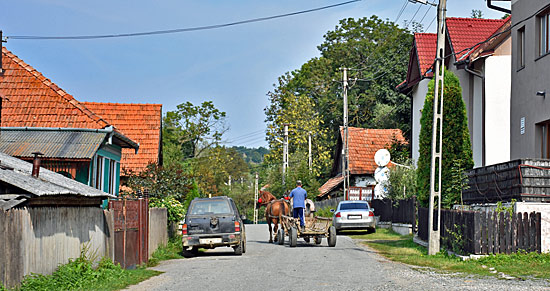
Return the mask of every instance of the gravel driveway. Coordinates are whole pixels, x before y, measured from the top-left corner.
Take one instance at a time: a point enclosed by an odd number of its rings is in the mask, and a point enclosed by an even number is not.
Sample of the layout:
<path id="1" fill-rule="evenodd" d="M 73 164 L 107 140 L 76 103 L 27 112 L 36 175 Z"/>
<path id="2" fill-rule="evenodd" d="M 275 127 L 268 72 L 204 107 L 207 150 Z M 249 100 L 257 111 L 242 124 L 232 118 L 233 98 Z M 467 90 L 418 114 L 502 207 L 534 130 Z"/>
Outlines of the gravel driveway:
<path id="1" fill-rule="evenodd" d="M 231 248 L 221 248 L 207 251 L 196 258 L 165 261 L 153 269 L 166 272 L 132 287 L 128 290 L 309 290 L 483 290 L 550 290 L 550 284 L 545 281 L 532 281 L 502 280 L 491 278 L 466 277 L 460 274 L 438 274 L 429 269 L 414 267 L 386 260 L 367 247 L 363 246 L 346 236 L 338 236 L 336 247 L 328 248 L 325 238 L 320 246 L 306 243 L 300 238 L 296 248 L 290 248 L 286 242 L 284 246 L 268 243 L 268 230 L 266 225 L 246 225 L 247 237 L 247 252 L 242 256 L 234 256 Z"/>

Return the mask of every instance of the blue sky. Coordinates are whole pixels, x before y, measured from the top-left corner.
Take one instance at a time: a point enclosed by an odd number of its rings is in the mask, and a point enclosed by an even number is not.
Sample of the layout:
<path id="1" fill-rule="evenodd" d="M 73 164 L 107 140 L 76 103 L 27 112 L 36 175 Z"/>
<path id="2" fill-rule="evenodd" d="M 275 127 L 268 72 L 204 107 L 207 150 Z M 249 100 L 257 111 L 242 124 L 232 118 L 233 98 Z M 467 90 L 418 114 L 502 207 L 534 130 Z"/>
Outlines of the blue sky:
<path id="1" fill-rule="evenodd" d="M 225 138 L 228 145 L 265 146 L 263 131 L 265 127 L 263 110 L 268 104 L 266 93 L 272 89 L 277 77 L 288 71 L 296 70 L 306 61 L 319 55 L 317 47 L 323 40 L 324 33 L 335 28 L 339 19 L 367 17 L 375 14 L 382 18 L 394 20 L 406 0 L 365 0 L 355 3 L 317 12 L 285 18 L 212 30 L 143 37 L 93 40 L 9 40 L 4 45 L 16 55 L 34 67 L 80 101 L 131 103 L 159 103 L 163 105 L 163 112 L 174 110 L 178 104 L 188 101 L 198 104 L 211 99 L 217 107 L 227 113 L 230 129 Z M 6 36 L 20 35 L 61 36 L 126 33 L 192 27 L 225 23 L 298 11 L 344 2 L 344 0 L 303 1 L 289 0 L 267 1 L 238 0 L 224 1 L 205 0 L 197 1 L 169 0 L 153 1 L 120 0 L 114 1 L 34 0 L 2 1 L 0 3 L 0 28 Z M 504 14 L 486 8 L 485 0 L 448 0 L 448 16 L 469 17 L 471 9 L 480 9 L 486 18 L 499 18 Z M 426 28 L 436 14 L 436 9 L 422 5 L 414 20 L 419 20 L 430 9 L 422 22 Z M 411 19 L 420 4 L 408 3 L 398 23 Z M 433 32 L 436 26 L 435 21 L 428 31 Z"/>

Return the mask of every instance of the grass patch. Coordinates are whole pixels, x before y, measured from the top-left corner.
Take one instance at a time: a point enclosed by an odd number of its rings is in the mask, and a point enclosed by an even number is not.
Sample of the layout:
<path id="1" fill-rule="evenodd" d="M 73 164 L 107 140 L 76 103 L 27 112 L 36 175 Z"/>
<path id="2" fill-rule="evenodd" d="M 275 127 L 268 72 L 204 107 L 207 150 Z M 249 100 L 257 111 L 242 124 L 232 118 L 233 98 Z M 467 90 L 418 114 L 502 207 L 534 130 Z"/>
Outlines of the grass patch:
<path id="1" fill-rule="evenodd" d="M 442 252 L 434 256 L 427 255 L 427 249 L 413 242 L 412 236 L 403 236 L 387 229 L 377 229 L 377 233 L 365 235 L 352 235 L 352 238 L 361 239 L 365 239 L 364 243 L 375 250 L 383 256 L 391 260 L 417 266 L 428 267 L 447 272 L 458 272 L 477 275 L 488 276 L 498 276 L 501 272 L 507 275 L 523 279 L 532 278 L 550 279 L 550 254 L 544 254 L 520 252 L 516 254 L 506 255 L 502 254 L 489 256 L 476 260 L 470 260 L 464 261 L 454 256 L 449 256 L 446 252 Z"/>
<path id="2" fill-rule="evenodd" d="M 152 255 L 147 265 L 148 267 L 152 267 L 157 265 L 161 261 L 173 259 L 179 259 L 184 258 L 182 252 L 182 235 L 177 235 L 174 237 L 170 238 L 168 244 L 160 246 Z"/>
<path id="3" fill-rule="evenodd" d="M 142 267 L 132 270 L 127 270 L 123 269 L 118 265 L 113 264 L 110 259 L 106 258 L 101 259 L 97 267 L 94 268 L 92 262 L 84 257 L 80 257 L 74 260 L 70 260 L 68 264 L 62 265 L 51 275 L 33 274 L 25 277 L 20 287 L 12 289 L 15 291 L 19 290 L 23 291 L 28 290 L 119 290 L 131 285 L 136 284 L 144 280 L 162 273 L 160 272 L 146 269 Z"/>

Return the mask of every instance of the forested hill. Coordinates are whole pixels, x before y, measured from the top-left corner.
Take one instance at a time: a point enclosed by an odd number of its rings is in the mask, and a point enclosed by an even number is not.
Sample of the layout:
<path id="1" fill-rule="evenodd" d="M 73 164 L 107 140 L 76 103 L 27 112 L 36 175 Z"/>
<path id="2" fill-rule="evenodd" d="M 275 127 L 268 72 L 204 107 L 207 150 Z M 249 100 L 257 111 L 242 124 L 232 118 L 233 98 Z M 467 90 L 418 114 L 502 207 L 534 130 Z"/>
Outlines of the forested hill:
<path id="1" fill-rule="evenodd" d="M 269 150 L 263 147 L 255 148 L 249 148 L 242 146 L 234 146 L 233 148 L 238 152 L 242 154 L 243 155 L 243 159 L 245 160 L 247 164 L 259 164 L 263 162 L 264 156 L 266 154 L 270 151 Z"/>

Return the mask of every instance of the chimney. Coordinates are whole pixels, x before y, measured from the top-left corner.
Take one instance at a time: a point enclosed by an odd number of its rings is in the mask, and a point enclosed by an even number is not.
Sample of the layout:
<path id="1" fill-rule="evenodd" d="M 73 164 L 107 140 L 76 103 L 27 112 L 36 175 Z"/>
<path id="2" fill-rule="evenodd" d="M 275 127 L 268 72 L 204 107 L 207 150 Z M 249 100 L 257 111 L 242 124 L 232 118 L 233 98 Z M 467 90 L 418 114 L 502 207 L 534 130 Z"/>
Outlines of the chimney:
<path id="1" fill-rule="evenodd" d="M 39 176 L 39 172 L 41 160 L 40 156 L 44 155 L 40 152 L 33 152 L 32 154 L 34 155 L 33 160 L 32 176 L 38 178 Z"/>

